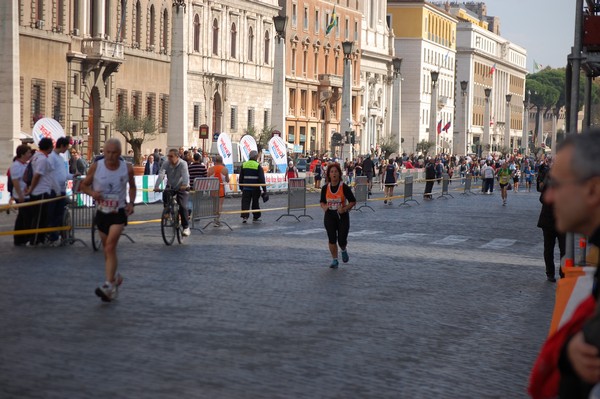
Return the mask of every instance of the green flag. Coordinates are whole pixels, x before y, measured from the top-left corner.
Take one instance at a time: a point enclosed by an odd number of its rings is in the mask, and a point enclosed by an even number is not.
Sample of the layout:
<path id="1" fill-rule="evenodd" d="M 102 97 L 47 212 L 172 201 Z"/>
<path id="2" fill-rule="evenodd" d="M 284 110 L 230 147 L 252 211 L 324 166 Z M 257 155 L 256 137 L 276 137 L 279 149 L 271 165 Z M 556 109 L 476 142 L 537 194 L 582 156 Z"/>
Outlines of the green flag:
<path id="1" fill-rule="evenodd" d="M 337 27 L 337 15 L 335 11 L 335 5 L 332 12 L 331 18 L 328 25 L 326 29 L 326 34 L 327 36 L 336 25 Z"/>

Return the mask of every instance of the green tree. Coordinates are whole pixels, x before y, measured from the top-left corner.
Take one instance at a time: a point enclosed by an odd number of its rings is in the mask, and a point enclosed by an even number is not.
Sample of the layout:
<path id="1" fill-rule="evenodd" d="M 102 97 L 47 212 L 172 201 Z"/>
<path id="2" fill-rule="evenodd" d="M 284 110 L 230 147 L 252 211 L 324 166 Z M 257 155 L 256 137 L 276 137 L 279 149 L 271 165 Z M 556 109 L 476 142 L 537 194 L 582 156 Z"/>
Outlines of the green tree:
<path id="1" fill-rule="evenodd" d="M 274 126 L 265 126 L 260 130 L 258 130 L 253 126 L 245 130 L 245 133 L 253 137 L 257 144 L 258 151 L 261 152 L 263 149 L 268 148 L 268 143 L 272 136 L 272 132 L 274 131 Z"/>
<path id="2" fill-rule="evenodd" d="M 114 122 L 115 126 L 115 130 L 122 134 L 126 142 L 131 145 L 133 151 L 134 165 L 138 166 L 142 164 L 141 150 L 143 142 L 154 140 L 158 133 L 155 121 L 148 117 L 140 118 L 134 116 L 126 111 L 121 111 L 116 117 Z"/>
<path id="3" fill-rule="evenodd" d="M 390 155 L 394 153 L 398 153 L 399 149 L 399 147 L 398 143 L 394 141 L 391 137 L 387 137 L 379 146 L 382 154 L 386 154 L 384 155 L 389 158 Z"/>
<path id="4" fill-rule="evenodd" d="M 425 156 L 433 146 L 434 148 L 436 144 L 437 143 L 429 141 L 425 140 L 421 140 L 423 141 L 418 142 L 416 146 L 416 152 L 422 152 Z"/>

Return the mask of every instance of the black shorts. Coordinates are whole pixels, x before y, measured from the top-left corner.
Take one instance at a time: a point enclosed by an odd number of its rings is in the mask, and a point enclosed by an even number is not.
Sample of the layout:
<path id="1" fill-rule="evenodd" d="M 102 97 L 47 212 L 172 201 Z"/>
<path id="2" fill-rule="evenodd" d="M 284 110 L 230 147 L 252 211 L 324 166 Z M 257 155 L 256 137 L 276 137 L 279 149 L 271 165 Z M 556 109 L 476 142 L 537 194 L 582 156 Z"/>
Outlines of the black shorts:
<path id="1" fill-rule="evenodd" d="M 124 208 L 120 208 L 117 213 L 105 213 L 97 210 L 94 220 L 99 231 L 105 234 L 109 233 L 110 226 L 118 224 L 123 224 L 125 227 L 127 224 L 127 216 Z"/>
<path id="2" fill-rule="evenodd" d="M 509 185 L 509 183 L 506 183 L 504 184 L 501 183 L 499 184 L 501 188 L 503 188 Z"/>

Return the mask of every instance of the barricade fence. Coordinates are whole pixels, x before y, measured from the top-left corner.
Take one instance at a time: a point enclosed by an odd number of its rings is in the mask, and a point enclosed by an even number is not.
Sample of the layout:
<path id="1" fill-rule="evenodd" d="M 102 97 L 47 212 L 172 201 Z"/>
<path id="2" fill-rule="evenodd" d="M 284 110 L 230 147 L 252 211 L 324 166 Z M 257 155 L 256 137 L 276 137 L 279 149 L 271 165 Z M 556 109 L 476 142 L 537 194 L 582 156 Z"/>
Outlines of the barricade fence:
<path id="1" fill-rule="evenodd" d="M 313 218 L 311 216 L 306 214 L 306 180 L 302 178 L 291 178 L 288 182 L 288 199 L 287 214 L 284 214 L 275 220 L 278 221 L 283 217 L 287 216 L 296 218 L 296 220 L 300 221 L 299 217 L 307 217 L 311 219 Z M 291 213 L 291 211 L 303 211 L 302 215 L 297 216 Z"/>
<path id="2" fill-rule="evenodd" d="M 210 177 L 208 178 L 196 178 L 193 183 L 193 192 L 191 193 L 192 201 L 191 216 L 192 228 L 201 230 L 212 224 L 214 220 L 219 218 L 220 214 L 219 196 L 220 186 L 219 178 Z M 197 228 L 195 223 L 209 219 L 211 220 L 202 228 Z M 230 229 L 232 228 L 223 221 L 218 221 Z"/>

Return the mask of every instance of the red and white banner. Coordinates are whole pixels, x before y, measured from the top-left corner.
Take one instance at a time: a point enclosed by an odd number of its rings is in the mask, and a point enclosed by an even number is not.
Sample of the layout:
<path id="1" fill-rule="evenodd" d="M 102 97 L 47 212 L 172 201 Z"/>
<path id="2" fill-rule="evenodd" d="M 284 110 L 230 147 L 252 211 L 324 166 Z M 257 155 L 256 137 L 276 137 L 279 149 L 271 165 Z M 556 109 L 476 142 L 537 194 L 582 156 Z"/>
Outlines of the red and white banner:
<path id="1" fill-rule="evenodd" d="M 231 175 L 233 172 L 233 152 L 232 145 L 230 137 L 227 133 L 220 133 L 217 142 L 217 146 L 219 154 L 223 159 L 223 163 L 226 168 Z"/>
<path id="2" fill-rule="evenodd" d="M 248 135 L 244 135 L 240 140 L 239 145 L 240 150 L 243 161 L 245 161 L 249 160 L 249 153 L 252 151 L 258 151 L 257 145 L 255 140 L 252 136 Z"/>
<path id="3" fill-rule="evenodd" d="M 62 127 L 59 122 L 51 118 L 40 118 L 35 124 L 32 131 L 32 136 L 35 144 L 37 145 L 42 138 L 48 138 L 52 139 L 54 145 L 56 140 L 61 137 L 65 137 L 64 129 Z"/>
<path id="4" fill-rule="evenodd" d="M 287 147 L 285 143 L 281 137 L 277 136 L 273 136 L 270 140 L 268 144 L 270 153 L 273 160 L 277 166 L 280 173 L 285 173 L 287 168 Z"/>

